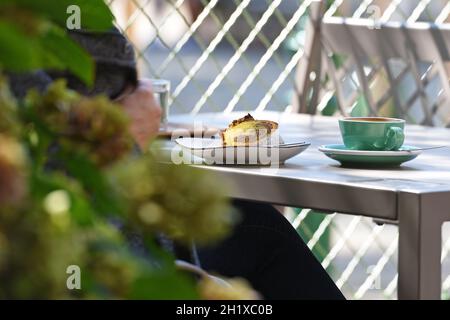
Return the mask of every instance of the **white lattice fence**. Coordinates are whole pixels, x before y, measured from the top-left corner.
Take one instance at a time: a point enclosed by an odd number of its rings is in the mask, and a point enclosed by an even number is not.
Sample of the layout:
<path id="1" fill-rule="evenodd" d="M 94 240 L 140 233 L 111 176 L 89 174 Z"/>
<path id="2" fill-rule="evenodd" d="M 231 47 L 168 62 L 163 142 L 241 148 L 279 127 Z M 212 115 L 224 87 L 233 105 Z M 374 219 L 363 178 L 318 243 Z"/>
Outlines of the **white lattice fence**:
<path id="1" fill-rule="evenodd" d="M 294 83 L 294 71 L 303 54 L 304 23 L 311 0 L 108 0 L 116 14 L 118 25 L 134 44 L 138 54 L 141 75 L 170 79 L 174 87 L 171 101 L 171 113 L 226 112 L 236 111 L 289 110 Z M 314 223 L 309 222 L 310 210 L 304 209 L 300 211 L 289 210 L 287 216 L 304 237 L 348 298 L 372 298 L 391 299 L 396 297 L 397 231 L 395 226 L 377 226 L 370 219 L 335 214 L 324 216 Z M 438 23 L 449 22 L 450 4 L 447 0 L 331 0 L 327 15 L 341 15 L 358 18 L 379 19 L 383 21 L 434 21 Z M 443 288 L 448 297 L 450 290 L 450 259 L 446 259 L 450 250 L 450 232 L 444 227 L 443 265 Z M 334 93 L 330 92 L 326 98 L 330 99 Z"/>

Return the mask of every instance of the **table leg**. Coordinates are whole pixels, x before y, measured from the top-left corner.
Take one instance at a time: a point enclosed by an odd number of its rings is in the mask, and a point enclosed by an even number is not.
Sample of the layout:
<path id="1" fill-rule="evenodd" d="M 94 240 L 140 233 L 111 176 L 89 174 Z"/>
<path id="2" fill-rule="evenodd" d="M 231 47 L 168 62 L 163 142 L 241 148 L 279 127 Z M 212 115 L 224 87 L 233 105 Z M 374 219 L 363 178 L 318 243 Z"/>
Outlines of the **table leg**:
<path id="1" fill-rule="evenodd" d="M 441 233 L 443 222 L 441 216 L 442 207 L 440 207 L 439 202 L 434 202 L 422 195 L 407 193 L 401 193 L 398 200 L 399 228 L 398 295 L 398 299 L 440 299 L 441 295 L 441 254 L 442 238 Z"/>

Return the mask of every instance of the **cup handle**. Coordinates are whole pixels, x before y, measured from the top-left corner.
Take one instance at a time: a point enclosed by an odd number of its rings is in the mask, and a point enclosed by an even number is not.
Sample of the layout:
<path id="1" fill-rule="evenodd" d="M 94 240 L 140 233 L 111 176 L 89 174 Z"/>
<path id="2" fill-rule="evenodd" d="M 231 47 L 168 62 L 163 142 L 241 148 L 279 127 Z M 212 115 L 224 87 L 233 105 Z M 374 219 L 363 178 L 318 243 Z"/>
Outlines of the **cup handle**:
<path id="1" fill-rule="evenodd" d="M 405 136 L 404 133 L 403 129 L 399 127 L 390 127 L 388 130 L 385 142 L 385 150 L 389 150 L 387 151 L 393 150 L 398 148 L 403 144 Z"/>

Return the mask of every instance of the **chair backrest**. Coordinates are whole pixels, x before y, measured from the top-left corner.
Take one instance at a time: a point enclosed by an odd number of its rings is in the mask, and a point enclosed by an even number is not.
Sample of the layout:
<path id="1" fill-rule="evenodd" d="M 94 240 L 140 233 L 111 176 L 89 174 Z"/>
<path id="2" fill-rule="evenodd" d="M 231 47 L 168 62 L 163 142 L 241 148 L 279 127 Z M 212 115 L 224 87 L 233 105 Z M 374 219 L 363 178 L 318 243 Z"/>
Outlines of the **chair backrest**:
<path id="1" fill-rule="evenodd" d="M 305 51 L 297 69 L 296 86 L 296 97 L 293 102 L 294 110 L 305 113 L 317 113 L 326 110 L 328 114 L 355 115 L 377 115 L 402 117 L 411 122 L 427 125 L 450 126 L 450 25 L 439 25 L 423 22 L 407 23 L 387 22 L 376 25 L 372 20 L 335 17 L 323 17 L 324 9 L 324 1 L 318 2 L 312 4 L 305 46 Z"/>

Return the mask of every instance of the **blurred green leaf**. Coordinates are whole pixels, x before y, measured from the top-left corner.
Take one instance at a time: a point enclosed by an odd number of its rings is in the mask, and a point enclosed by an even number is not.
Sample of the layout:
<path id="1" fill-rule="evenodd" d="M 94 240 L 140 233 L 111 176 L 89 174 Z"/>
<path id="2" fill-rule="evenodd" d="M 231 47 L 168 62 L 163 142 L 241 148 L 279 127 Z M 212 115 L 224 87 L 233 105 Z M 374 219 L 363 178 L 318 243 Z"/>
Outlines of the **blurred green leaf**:
<path id="1" fill-rule="evenodd" d="M 166 300 L 191 300 L 198 299 L 198 293 L 196 292 L 193 280 L 184 275 L 169 269 L 165 268 L 164 269 L 154 270 L 141 276 L 135 281 L 129 299 L 143 299 Z"/>
<path id="2" fill-rule="evenodd" d="M 82 49 L 79 45 L 69 38 L 65 32 L 57 28 L 50 28 L 48 32 L 41 37 L 41 44 L 50 54 L 57 58 L 59 62 L 88 85 L 92 85 L 94 78 L 94 63 L 88 53 Z"/>
<path id="3" fill-rule="evenodd" d="M 80 7 L 81 11 L 81 28 L 100 31 L 104 31 L 113 27 L 113 16 L 109 8 L 103 0 L 21 0 L 0 0 L 0 6 L 5 5 L 14 5 L 28 9 L 54 22 L 65 29 L 69 15 L 67 12 L 67 8 L 72 5 L 76 5 Z"/>
<path id="4" fill-rule="evenodd" d="M 42 34 L 34 35 L 26 34 L 16 26 L 8 22 L 0 20 L 0 53 L 0 67 L 5 70 L 13 72 L 22 72 L 33 71 L 39 69 L 67 69 L 82 80 L 88 85 L 92 85 L 94 78 L 94 63 L 89 55 L 62 30 L 55 27 L 50 28 Z"/>
<path id="5" fill-rule="evenodd" d="M 124 210 L 123 205 L 119 200 L 120 198 L 111 187 L 101 171 L 90 161 L 88 157 L 81 154 L 77 154 L 73 152 L 60 152 L 58 158 L 64 165 L 69 175 L 77 179 L 82 185 L 84 189 L 88 192 L 92 199 L 92 204 L 99 214 L 106 216 L 121 215 Z"/>
<path id="6" fill-rule="evenodd" d="M 333 97 L 328 101 L 326 106 L 323 109 L 321 113 L 322 115 L 327 116 L 333 116 L 336 112 L 338 109 L 338 103 L 337 99 L 335 95 L 333 95 Z"/>
<path id="7" fill-rule="evenodd" d="M 336 69 L 340 69 L 344 64 L 347 59 L 347 57 L 341 54 L 333 54 L 331 58 L 334 63 Z"/>
<path id="8" fill-rule="evenodd" d="M 15 26 L 0 20 L 0 43 L 2 44 L 0 47 L 0 68 L 8 70 L 21 72 L 40 67 L 40 56 L 36 54 L 35 43 L 31 42 L 28 37 L 21 33 Z"/>
<path id="9" fill-rule="evenodd" d="M 35 171 L 32 175 L 30 184 L 32 197 L 40 202 L 51 192 L 57 190 L 64 190 L 69 194 L 71 203 L 70 213 L 75 222 L 80 225 L 91 225 L 94 221 L 95 212 L 90 204 L 88 199 L 76 182 L 71 180 L 67 177 L 58 174 L 44 173 Z"/>
<path id="10" fill-rule="evenodd" d="M 67 12 L 68 7 L 72 5 L 80 6 L 81 13 L 81 28 L 94 31 L 105 31 L 113 27 L 113 15 L 103 0 L 38 0 L 0 0 L 0 56 L 0 68 L 13 72 L 27 72 L 42 69 L 68 70 L 89 86 L 93 84 L 94 78 L 94 63 L 89 54 L 82 49 L 78 44 L 71 39 L 65 31 L 67 20 L 70 16 Z M 11 18 L 11 15 L 18 15 L 18 19 Z"/>
<path id="11" fill-rule="evenodd" d="M 364 96 L 364 95 L 361 94 L 358 98 L 355 106 L 352 110 L 351 112 L 351 116 L 354 117 L 365 117 L 370 115 L 370 109 L 368 104 Z"/>

